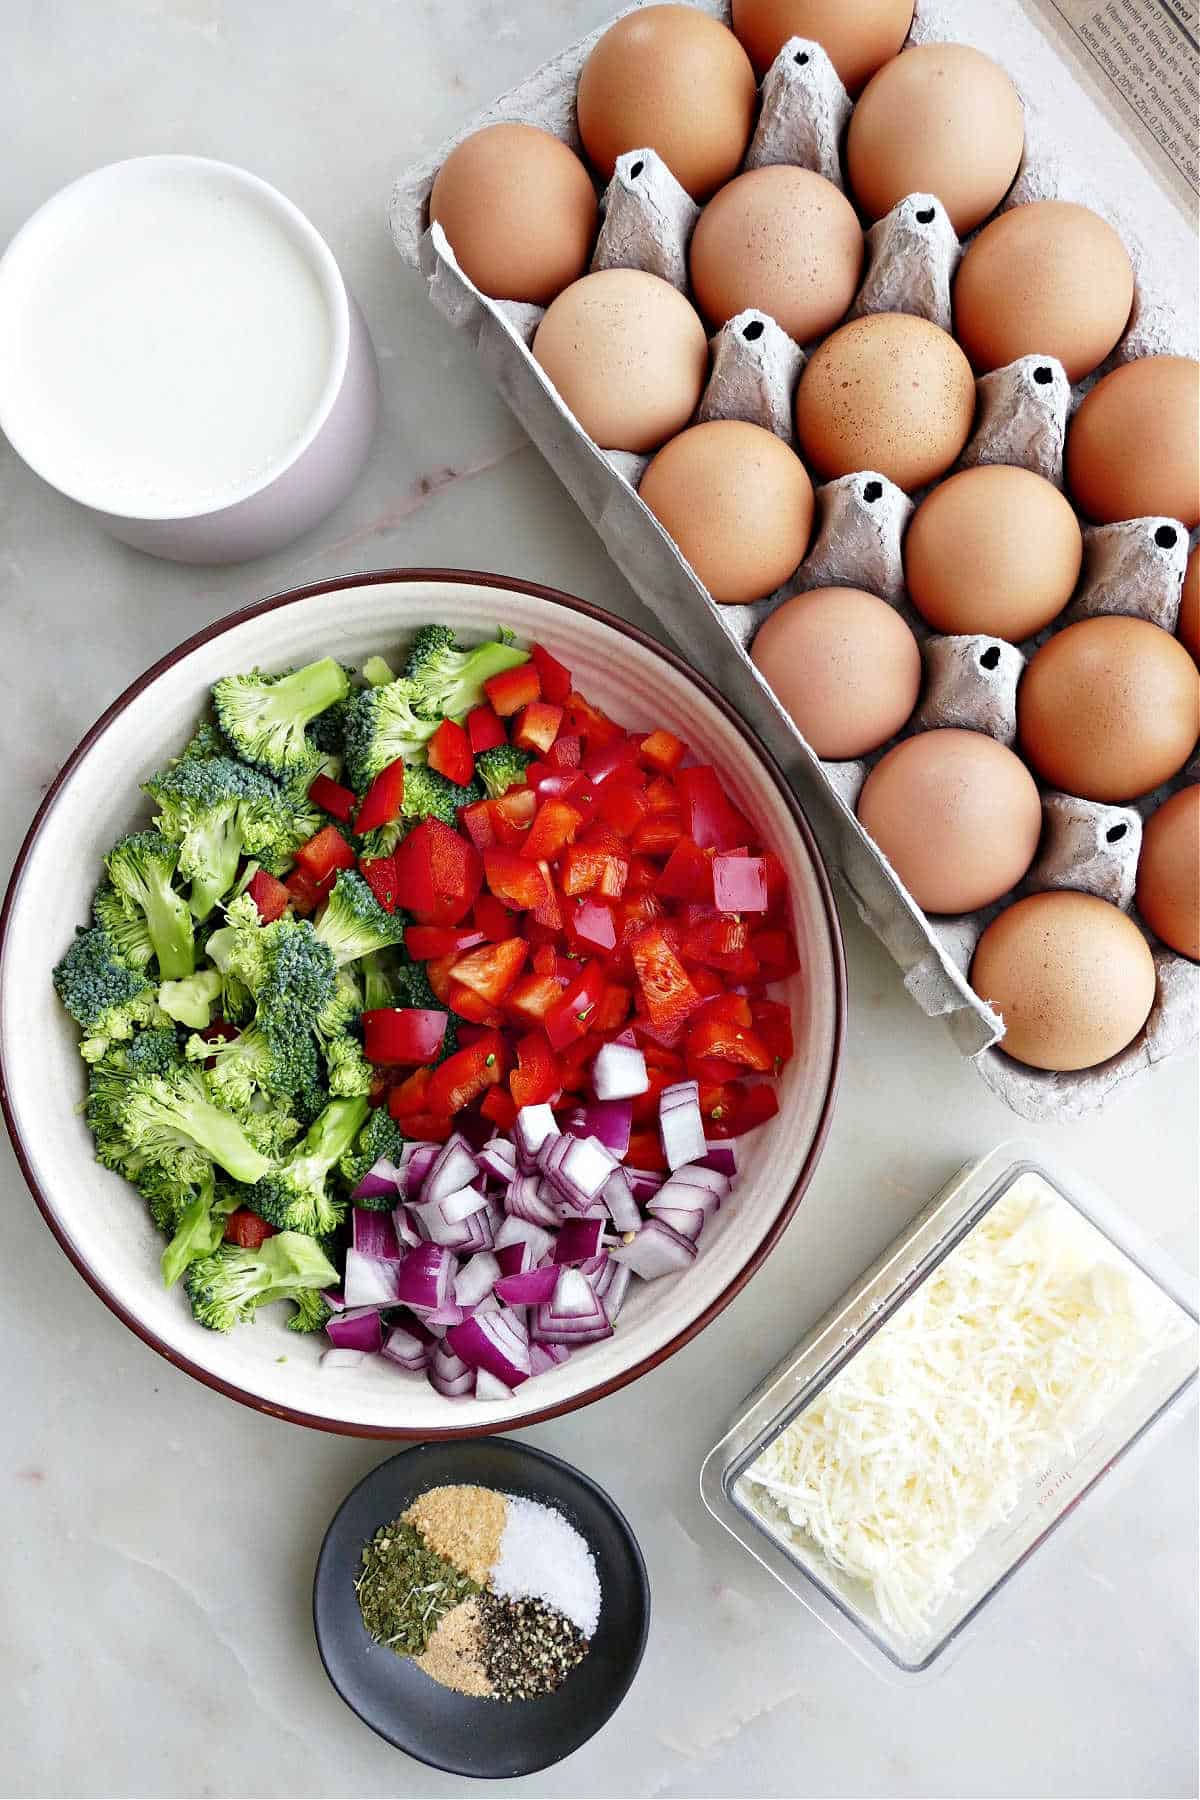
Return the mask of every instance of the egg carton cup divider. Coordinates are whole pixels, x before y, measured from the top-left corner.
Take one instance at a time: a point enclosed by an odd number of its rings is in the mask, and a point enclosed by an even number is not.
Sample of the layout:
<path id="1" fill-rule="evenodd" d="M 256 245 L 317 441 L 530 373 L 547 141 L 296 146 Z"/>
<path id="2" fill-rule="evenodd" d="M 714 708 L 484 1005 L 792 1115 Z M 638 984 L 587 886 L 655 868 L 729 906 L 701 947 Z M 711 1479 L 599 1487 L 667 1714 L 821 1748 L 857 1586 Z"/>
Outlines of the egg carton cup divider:
<path id="1" fill-rule="evenodd" d="M 1191 1047 L 1200 1031 L 1200 970 L 1184 959 L 1156 947 L 1157 997 L 1147 1025 L 1128 1049 L 1096 1069 L 1060 1075 L 1027 1069 L 1002 1054 L 1002 1020 L 970 987 L 967 974 L 977 938 L 1001 905 L 960 919 L 928 918 L 855 818 L 854 806 L 872 761 L 822 764 L 753 667 L 745 650 L 763 618 L 789 594 L 825 585 L 859 585 L 897 606 L 921 639 L 926 671 L 921 704 L 905 732 L 960 722 L 1012 743 L 1016 684 L 1029 644 L 1018 649 L 991 639 L 933 637 L 906 600 L 900 543 L 916 502 L 878 472 L 858 471 L 817 487 L 813 543 L 801 567 L 779 592 L 750 606 L 717 606 L 635 492 L 649 458 L 601 450 L 579 426 L 528 351 L 544 309 L 488 299 L 466 278 L 442 229 L 427 220 L 433 178 L 454 145 L 489 123 L 514 120 L 541 126 L 581 153 L 574 99 L 580 69 L 606 25 L 542 66 L 397 180 L 389 207 L 392 236 L 403 261 L 423 273 L 433 305 L 471 340 L 486 372 L 599 535 L 618 568 L 692 661 L 751 722 L 803 798 L 827 860 L 903 972 L 905 986 L 926 1015 L 944 1017 L 957 1045 L 1011 1109 L 1028 1119 L 1081 1117 L 1121 1087 Z M 1046 198 L 1077 200 L 1111 220 L 1130 249 L 1137 281 L 1132 322 L 1112 358 L 1074 391 L 1054 358 L 1031 355 L 980 379 L 975 429 L 958 466 L 1010 461 L 1061 484 L 1063 448 L 1070 409 L 1100 374 L 1135 355 L 1192 354 L 1189 259 L 1178 252 L 1184 228 L 1150 178 L 1124 192 L 1096 165 L 1094 137 L 1112 132 L 1018 0 L 997 0 L 985 10 L 954 0 L 919 0 L 911 41 L 970 41 L 1005 65 L 1026 106 L 1026 156 L 1005 206 Z M 793 38 L 765 77 L 759 118 L 744 167 L 795 161 L 843 185 L 837 152 L 850 104 L 820 45 Z M 911 194 L 868 231 L 863 280 L 850 314 L 898 309 L 948 325 L 950 287 L 962 248 L 937 200 Z M 1044 796 L 1045 831 L 1038 859 L 1015 895 L 1072 885 L 1130 907 L 1142 820 L 1164 796 L 1158 792 L 1127 808 L 1105 808 L 1058 793 Z M 652 150 L 622 156 L 607 193 L 592 267 L 643 267 L 686 291 L 686 254 L 698 210 Z M 1158 519 L 1089 530 L 1081 586 L 1062 622 L 1119 609 L 1173 628 L 1188 540 L 1178 522 Z M 713 340 L 712 370 L 697 417 L 747 419 L 793 441 L 791 399 L 809 347 L 796 345 L 767 314 L 748 312 L 731 321 Z M 729 23 L 729 0 L 695 0 L 700 10 Z M 1200 777 L 1195 763 L 1173 786 Z"/>

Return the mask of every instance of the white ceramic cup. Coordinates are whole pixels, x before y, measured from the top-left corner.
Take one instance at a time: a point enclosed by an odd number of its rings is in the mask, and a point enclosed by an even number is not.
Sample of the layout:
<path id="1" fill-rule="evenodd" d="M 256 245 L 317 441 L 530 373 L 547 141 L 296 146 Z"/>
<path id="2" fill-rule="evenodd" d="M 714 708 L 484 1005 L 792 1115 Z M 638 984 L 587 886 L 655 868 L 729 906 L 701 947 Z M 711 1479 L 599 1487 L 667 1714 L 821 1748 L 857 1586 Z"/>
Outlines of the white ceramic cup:
<path id="1" fill-rule="evenodd" d="M 326 243 L 303 213 L 268 183 L 232 165 L 195 156 L 141 157 L 99 168 L 59 191 L 25 223 L 0 259 L 0 424 L 17 453 L 48 483 L 91 513 L 113 536 L 152 554 L 184 562 L 234 562 L 268 554 L 312 527 L 345 496 L 360 473 L 374 435 L 379 377 L 367 328 Z M 164 401 L 179 387 L 179 412 Z"/>

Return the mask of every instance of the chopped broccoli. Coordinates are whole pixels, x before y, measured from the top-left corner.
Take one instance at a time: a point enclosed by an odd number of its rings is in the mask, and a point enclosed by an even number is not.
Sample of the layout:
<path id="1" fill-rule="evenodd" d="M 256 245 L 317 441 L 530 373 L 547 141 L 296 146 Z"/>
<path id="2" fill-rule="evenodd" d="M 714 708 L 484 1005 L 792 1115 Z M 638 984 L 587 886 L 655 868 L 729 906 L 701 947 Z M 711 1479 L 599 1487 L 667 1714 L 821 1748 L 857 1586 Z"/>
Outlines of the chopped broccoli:
<path id="1" fill-rule="evenodd" d="M 343 1035 L 357 1023 L 363 1007 L 362 991 L 354 969 L 349 966 L 337 968 L 333 995 L 314 1022 L 313 1026 L 317 1039 L 323 1045 Z"/>
<path id="2" fill-rule="evenodd" d="M 193 736 L 174 763 L 178 763 L 191 758 L 227 757 L 230 753 L 230 747 L 215 722 L 205 718 L 198 726 Z"/>
<path id="3" fill-rule="evenodd" d="M 256 1308 L 275 1299 L 333 1285 L 338 1276 L 321 1247 L 312 1237 L 287 1230 L 266 1239 L 255 1251 L 225 1244 L 189 1267 L 184 1283 L 196 1321 L 210 1329 L 226 1331 L 253 1318 Z"/>
<path id="4" fill-rule="evenodd" d="M 200 1181 L 209 1162 L 215 1162 L 236 1180 L 251 1184 L 268 1174 L 272 1161 L 256 1150 L 236 1117 L 215 1105 L 202 1075 L 193 1069 L 181 1069 L 167 1076 L 140 1075 L 130 1082 L 117 1112 L 117 1124 L 131 1150 L 184 1183 Z"/>
<path id="5" fill-rule="evenodd" d="M 265 1174 L 255 1188 L 249 1204 L 265 1219 L 282 1230 L 294 1230 L 319 1235 L 332 1230 L 340 1221 L 344 1208 L 327 1191 L 327 1176 L 352 1142 L 365 1120 L 369 1106 L 365 1098 L 347 1098 L 330 1101 L 286 1164 Z"/>
<path id="6" fill-rule="evenodd" d="M 285 1297 L 294 1301 L 296 1309 L 287 1322 L 287 1329 L 298 1333 L 311 1334 L 323 1331 L 333 1315 L 332 1309 L 317 1288 L 298 1288 L 294 1292 L 289 1291 Z"/>
<path id="7" fill-rule="evenodd" d="M 239 1114 L 250 1107 L 259 1093 L 286 1098 L 307 1089 L 318 1081 L 318 1062 L 315 1042 L 310 1032 L 297 1031 L 288 1037 L 278 1034 L 269 1035 L 260 1027 L 254 1024 L 238 1035 L 212 1043 L 194 1035 L 186 1044 L 186 1056 L 192 1062 L 211 1063 L 207 1078 L 215 1101 Z"/>
<path id="8" fill-rule="evenodd" d="M 476 781 L 464 786 L 453 783 L 440 773 L 425 765 L 406 769 L 405 789 L 401 807 L 402 818 L 409 824 L 431 816 L 454 828 L 457 824 L 457 809 L 483 798 L 483 790 Z"/>
<path id="9" fill-rule="evenodd" d="M 185 979 L 161 983 L 158 994 L 159 1005 L 170 1018 L 195 1031 L 204 1030 L 210 1022 L 213 1005 L 222 995 L 225 983 L 221 974 L 215 969 L 203 968 Z"/>
<path id="10" fill-rule="evenodd" d="M 110 879 L 131 917 L 143 916 L 156 956 L 161 980 L 178 979 L 193 973 L 195 958 L 192 918 L 186 903 L 171 885 L 180 856 L 179 847 L 157 831 L 142 831 L 126 837 L 105 858 Z"/>
<path id="11" fill-rule="evenodd" d="M 211 1167 L 196 1193 L 179 1214 L 173 1235 L 161 1254 L 160 1265 L 164 1287 L 172 1287 L 189 1264 L 216 1251 L 223 1240 L 226 1218 L 238 1205 L 237 1195 L 227 1189 L 218 1194 Z"/>
<path id="12" fill-rule="evenodd" d="M 345 712 L 345 766 L 349 782 L 356 792 L 364 792 L 376 775 L 394 761 L 423 762 L 428 741 L 437 728 L 438 720 L 420 717 L 414 707 L 419 694 L 412 684 L 402 679 L 383 686 L 362 689 L 350 699 Z"/>
<path id="13" fill-rule="evenodd" d="M 387 952 L 375 952 L 360 960 L 359 967 L 363 982 L 363 1010 L 373 1010 L 394 1004 L 397 991 L 397 976 L 393 957 Z"/>
<path id="14" fill-rule="evenodd" d="M 325 1056 L 330 1092 L 337 1097 L 351 1097 L 369 1094 L 374 1082 L 376 1071 L 365 1059 L 362 1046 L 356 1037 L 348 1034 L 333 1039 L 325 1045 Z"/>
<path id="15" fill-rule="evenodd" d="M 182 1066 L 175 1031 L 169 1026 L 142 1031 L 128 1040 L 113 1044 L 89 1070 L 88 1093 L 82 1109 L 95 1139 L 97 1160 L 104 1166 L 137 1180 L 146 1164 L 144 1155 L 133 1151 L 122 1129 L 120 1111 L 132 1080 L 148 1075 L 168 1075 Z"/>
<path id="16" fill-rule="evenodd" d="M 334 658 L 325 658 L 276 679 L 258 672 L 222 678 L 213 687 L 213 700 L 219 726 L 237 755 L 243 760 L 282 780 L 313 764 L 315 754 L 305 728 L 322 713 L 347 698 L 351 687 L 345 670 Z"/>
<path id="17" fill-rule="evenodd" d="M 112 941 L 102 927 L 80 928 L 72 944 L 53 972 L 53 982 L 60 1000 L 85 1033 L 80 1052 L 87 1062 L 97 1062 L 113 1043 L 129 1039 L 136 1029 L 165 1023 L 157 1004 L 156 988 L 146 977 L 118 960 Z"/>
<path id="18" fill-rule="evenodd" d="M 532 759 L 531 754 L 511 744 L 502 744 L 482 752 L 476 760 L 476 774 L 490 798 L 498 798 L 515 786 L 525 783 L 527 767 Z"/>
<path id="19" fill-rule="evenodd" d="M 101 885 L 93 899 L 93 917 L 95 924 L 107 932 L 118 958 L 129 968 L 144 971 L 155 953 L 144 913 L 135 910 L 131 915 L 122 897 L 109 881 Z"/>
<path id="20" fill-rule="evenodd" d="M 304 1122 L 298 1117 L 289 1097 L 268 1096 L 259 1094 L 245 1110 L 238 1110 L 237 1118 L 253 1147 L 275 1164 L 289 1157 L 296 1141 L 306 1128 Z M 326 1097 L 322 1092 L 322 1104 Z"/>
<path id="21" fill-rule="evenodd" d="M 356 870 L 343 869 L 339 872 L 333 888 L 317 920 L 314 933 L 317 943 L 329 951 L 338 966 L 403 940 L 404 924 L 398 915 L 387 913 L 379 904 L 366 881 Z M 312 1008 L 309 1016 L 317 1017 L 323 1008 Z"/>
<path id="22" fill-rule="evenodd" d="M 275 782 L 260 772 L 228 756 L 205 758 L 191 755 L 155 776 L 144 786 L 159 807 L 155 822 L 160 831 L 179 846 L 179 870 L 191 882 L 190 905 L 195 918 L 204 918 L 234 886 L 243 854 L 256 857 L 273 867 L 286 863 L 310 832 L 316 814 L 301 813 Z"/>
<path id="23" fill-rule="evenodd" d="M 470 648 L 459 645 L 448 626 L 432 625 L 422 627 L 414 636 L 403 676 L 415 691 L 414 708 L 419 714 L 439 720 L 444 716 L 460 719 L 484 700 L 483 683 L 499 673 L 528 661 L 528 652 L 516 648 L 509 633 L 501 633 L 496 640 Z"/>
<path id="24" fill-rule="evenodd" d="M 352 1191 L 381 1158 L 397 1162 L 406 1142 L 403 1134 L 384 1106 L 372 1110 L 352 1146 L 344 1152 L 338 1163 L 338 1175 Z M 397 1197 L 394 1193 L 377 1198 L 357 1198 L 353 1204 L 369 1210 L 394 1210 Z"/>
<path id="25" fill-rule="evenodd" d="M 444 1011 L 447 1016 L 447 1025 L 441 1048 L 434 1063 L 441 1063 L 458 1049 L 457 1030 L 458 1016 L 438 999 L 431 988 L 424 963 L 410 963 L 403 964 L 396 975 L 400 1005 L 422 1009 Z"/>
<path id="26" fill-rule="evenodd" d="M 395 672 L 383 656 L 373 655 L 364 662 L 362 669 L 362 676 L 365 683 L 372 687 L 387 685 L 396 679 Z"/>

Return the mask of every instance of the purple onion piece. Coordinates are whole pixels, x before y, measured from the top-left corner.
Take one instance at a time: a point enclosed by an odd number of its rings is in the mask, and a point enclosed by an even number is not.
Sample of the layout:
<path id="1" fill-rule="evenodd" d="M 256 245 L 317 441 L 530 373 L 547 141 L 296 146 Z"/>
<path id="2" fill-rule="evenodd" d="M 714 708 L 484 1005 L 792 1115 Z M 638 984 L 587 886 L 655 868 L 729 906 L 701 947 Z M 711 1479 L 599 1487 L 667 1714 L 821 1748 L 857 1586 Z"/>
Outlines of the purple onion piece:
<path id="1" fill-rule="evenodd" d="M 326 1325 L 326 1335 L 335 1347 L 371 1354 L 378 1353 L 382 1349 L 383 1331 L 379 1308 L 369 1307 L 364 1309 L 348 1310 L 330 1319 Z"/>
<path id="2" fill-rule="evenodd" d="M 352 1212 L 352 1245 L 355 1250 L 368 1257 L 399 1260 L 402 1253 L 391 1211 L 377 1211 L 355 1207 Z"/>

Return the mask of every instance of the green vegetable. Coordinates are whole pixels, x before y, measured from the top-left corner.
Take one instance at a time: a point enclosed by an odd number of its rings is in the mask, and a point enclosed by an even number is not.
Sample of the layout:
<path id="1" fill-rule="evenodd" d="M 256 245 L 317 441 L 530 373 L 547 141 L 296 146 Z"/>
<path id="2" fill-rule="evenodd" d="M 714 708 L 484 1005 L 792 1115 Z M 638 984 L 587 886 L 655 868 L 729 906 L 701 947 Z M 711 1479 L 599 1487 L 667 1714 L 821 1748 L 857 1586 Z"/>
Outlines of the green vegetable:
<path id="1" fill-rule="evenodd" d="M 502 744 L 483 752 L 476 758 L 476 774 L 490 798 L 499 798 L 512 787 L 526 782 L 528 765 L 532 759 L 531 754 L 510 744 Z"/>
<path id="2" fill-rule="evenodd" d="M 330 1101 L 287 1163 L 262 1175 L 249 1201 L 256 1213 L 280 1229 L 305 1232 L 317 1235 L 331 1231 L 340 1221 L 345 1207 L 327 1192 L 327 1176 L 354 1140 L 366 1118 L 369 1104 L 365 1098 L 347 1098 Z"/>
<path id="3" fill-rule="evenodd" d="M 159 831 L 179 846 L 179 873 L 190 881 L 190 906 L 195 918 L 204 918 L 234 886 L 243 854 L 256 857 L 272 868 L 284 865 L 318 825 L 314 811 L 301 811 L 277 784 L 260 772 L 228 756 L 205 758 L 189 755 L 144 784 L 159 809 L 155 821 Z"/>
<path id="4" fill-rule="evenodd" d="M 162 1253 L 160 1264 L 164 1287 L 172 1287 L 189 1264 L 213 1253 L 223 1241 L 226 1219 L 239 1205 L 237 1195 L 228 1190 L 217 1195 L 211 1170 L 199 1191 L 181 1212 L 174 1234 Z"/>
<path id="5" fill-rule="evenodd" d="M 311 1033 L 300 1029 L 285 1036 L 278 1033 L 269 1036 L 260 1026 L 252 1025 L 235 1037 L 209 1042 L 195 1035 L 187 1041 L 186 1056 L 190 1062 L 213 1062 L 207 1078 L 215 1101 L 239 1114 L 250 1107 L 258 1095 L 286 1098 L 301 1093 L 319 1083 L 317 1048 Z"/>
<path id="6" fill-rule="evenodd" d="M 346 775 L 355 792 L 364 792 L 376 775 L 398 758 L 411 763 L 424 762 L 427 742 L 437 728 L 438 720 L 420 716 L 415 708 L 421 692 L 403 679 L 385 685 L 368 688 L 355 694 L 346 706 L 344 739 Z"/>
<path id="7" fill-rule="evenodd" d="M 287 1322 L 287 1329 L 301 1334 L 312 1334 L 322 1332 L 333 1315 L 333 1310 L 324 1299 L 320 1291 L 315 1288 L 301 1288 L 286 1296 L 295 1302 L 296 1309 Z"/>
<path id="8" fill-rule="evenodd" d="M 160 1007 L 173 1020 L 196 1031 L 205 1029 L 210 1022 L 213 1004 L 221 997 L 225 983 L 216 969 L 202 969 L 183 980 L 160 984 L 158 998 Z"/>
<path id="9" fill-rule="evenodd" d="M 181 1069 L 168 1076 L 138 1076 L 130 1082 L 117 1112 L 118 1127 L 133 1152 L 185 1183 L 201 1181 L 211 1161 L 237 1180 L 251 1185 L 268 1174 L 272 1161 L 255 1149 L 238 1118 L 215 1105 L 202 1075 L 192 1069 Z"/>
<path id="10" fill-rule="evenodd" d="M 130 913 L 122 896 L 111 883 L 105 881 L 93 896 L 93 922 L 107 932 L 116 955 L 129 968 L 144 971 L 156 954 L 144 913 L 136 909 Z"/>
<path id="11" fill-rule="evenodd" d="M 347 1097 L 367 1095 L 371 1091 L 376 1071 L 365 1059 L 362 1046 L 354 1036 L 346 1035 L 331 1040 L 325 1047 L 325 1056 L 330 1092 L 336 1096 Z"/>
<path id="12" fill-rule="evenodd" d="M 496 640 L 471 648 L 459 645 L 448 626 L 430 625 L 421 628 L 414 637 L 403 674 L 415 692 L 415 710 L 438 721 L 443 717 L 460 719 L 485 699 L 483 684 L 497 674 L 528 661 L 528 653 L 515 647 L 511 633 L 500 633 Z"/>
<path id="13" fill-rule="evenodd" d="M 53 972 L 53 983 L 61 1001 L 86 1034 L 80 1048 L 85 1061 L 94 1062 L 104 1056 L 111 1043 L 129 1039 L 137 1029 L 163 1023 L 154 985 L 143 975 L 120 962 L 108 934 L 100 927 L 80 928 L 71 946 Z"/>
<path id="14" fill-rule="evenodd" d="M 106 864 L 111 882 L 131 919 L 143 918 L 156 956 L 161 980 L 174 980 L 191 974 L 194 967 L 193 922 L 187 905 L 172 884 L 179 858 L 179 848 L 157 831 L 143 831 L 124 838 L 107 856 Z"/>
<path id="15" fill-rule="evenodd" d="M 374 655 L 366 660 L 362 668 L 363 679 L 371 687 L 387 685 L 396 679 L 395 673 L 387 662 L 382 656 Z"/>
<path id="16" fill-rule="evenodd" d="M 338 966 L 402 941 L 404 933 L 403 919 L 398 915 L 387 913 L 379 904 L 366 881 L 357 871 L 344 869 L 339 872 L 333 888 L 316 922 L 315 937 L 318 943 L 329 951 Z M 315 1008 L 314 1016 L 324 1009 Z"/>
<path id="17" fill-rule="evenodd" d="M 398 1160 L 406 1139 L 384 1106 L 379 1106 L 371 1111 L 353 1143 L 341 1156 L 338 1163 L 338 1175 L 351 1191 L 359 1184 L 376 1162 L 383 1158 L 394 1162 Z M 356 1199 L 354 1204 L 369 1210 L 394 1210 L 396 1195 Z"/>
<path id="18" fill-rule="evenodd" d="M 221 731 L 242 760 L 281 780 L 312 766 L 314 761 L 313 746 L 304 730 L 316 717 L 348 697 L 351 688 L 345 669 L 332 658 L 325 658 L 276 679 L 259 673 L 225 677 L 213 686 L 213 701 Z"/>
<path id="19" fill-rule="evenodd" d="M 336 1271 L 315 1239 L 287 1230 L 266 1239 L 256 1251 L 224 1243 L 215 1252 L 190 1265 L 185 1278 L 185 1286 L 196 1321 L 210 1329 L 224 1331 L 251 1320 L 258 1306 L 279 1298 L 332 1285 L 337 1279 Z"/>

